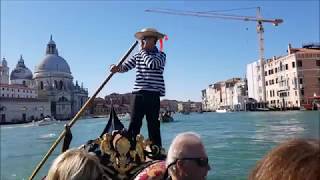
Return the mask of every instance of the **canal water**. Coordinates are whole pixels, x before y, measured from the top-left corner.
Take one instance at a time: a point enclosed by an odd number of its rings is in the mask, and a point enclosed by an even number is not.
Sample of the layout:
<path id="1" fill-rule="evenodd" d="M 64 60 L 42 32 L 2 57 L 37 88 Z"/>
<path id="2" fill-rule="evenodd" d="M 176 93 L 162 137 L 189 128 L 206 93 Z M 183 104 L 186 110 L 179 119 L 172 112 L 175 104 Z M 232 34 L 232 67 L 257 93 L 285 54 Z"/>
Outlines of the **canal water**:
<path id="1" fill-rule="evenodd" d="M 179 133 L 187 131 L 193 131 L 200 134 L 206 147 L 212 169 L 208 175 L 208 179 L 212 180 L 239 179 L 246 179 L 250 171 L 258 160 L 269 150 L 279 143 L 291 138 L 319 138 L 319 128 L 320 112 L 292 111 L 285 112 L 250 112 L 220 113 L 191 113 L 190 115 L 176 114 L 173 116 L 175 121 L 171 123 L 166 123 L 161 125 L 162 141 L 167 150 L 173 138 Z M 47 126 L 35 126 L 31 124 L 15 125 L 7 125 L 1 126 L 0 132 L 1 142 L 1 180 L 19 180 L 28 178 L 37 164 L 61 132 L 65 121 Z M 71 145 L 74 147 L 79 146 L 88 140 L 93 139 L 100 135 L 106 123 L 107 118 L 97 118 L 95 119 L 84 119 L 80 120 L 72 127 L 73 139 Z M 35 179 L 41 179 L 41 176 L 45 175 L 54 158 L 60 153 L 61 145 L 56 150 L 39 173 Z M 144 121 L 142 131 L 142 135 L 147 136 L 146 122 Z M 128 121 L 122 121 L 127 128 Z"/>

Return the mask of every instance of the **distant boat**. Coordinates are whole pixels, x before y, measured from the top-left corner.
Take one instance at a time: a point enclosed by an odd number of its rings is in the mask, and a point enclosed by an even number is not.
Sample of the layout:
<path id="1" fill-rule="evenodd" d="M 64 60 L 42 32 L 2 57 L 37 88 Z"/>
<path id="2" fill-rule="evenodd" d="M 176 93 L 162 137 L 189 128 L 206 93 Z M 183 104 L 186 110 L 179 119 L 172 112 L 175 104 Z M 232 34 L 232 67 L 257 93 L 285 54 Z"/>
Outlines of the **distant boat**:
<path id="1" fill-rule="evenodd" d="M 45 118 L 39 121 L 35 122 L 34 123 L 39 126 L 42 126 L 49 125 L 53 124 L 57 122 L 54 118 L 46 117 Z"/>
<path id="2" fill-rule="evenodd" d="M 219 113 L 225 113 L 229 111 L 226 109 L 217 109 L 216 112 Z"/>
<path id="3" fill-rule="evenodd" d="M 130 114 L 128 113 L 124 113 L 126 114 L 119 114 L 118 117 L 123 120 L 130 120 Z"/>
<path id="4" fill-rule="evenodd" d="M 305 104 L 303 104 L 304 109 L 307 110 L 320 110 L 320 96 L 315 96 L 311 97 L 308 97 L 307 99 L 307 103 Z"/>
<path id="5" fill-rule="evenodd" d="M 167 122 L 173 122 L 174 121 L 173 117 L 172 117 L 170 112 L 165 112 L 167 113 L 161 113 L 159 116 L 159 121 L 166 123 Z"/>

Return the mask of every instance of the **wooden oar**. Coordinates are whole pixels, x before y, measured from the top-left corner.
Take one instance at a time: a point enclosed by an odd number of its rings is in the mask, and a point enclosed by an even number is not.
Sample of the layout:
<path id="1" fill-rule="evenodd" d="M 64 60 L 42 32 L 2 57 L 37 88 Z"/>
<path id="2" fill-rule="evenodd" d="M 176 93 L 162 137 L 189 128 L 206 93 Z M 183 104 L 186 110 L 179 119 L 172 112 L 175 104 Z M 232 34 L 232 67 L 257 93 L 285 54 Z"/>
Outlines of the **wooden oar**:
<path id="1" fill-rule="evenodd" d="M 73 125 L 79 118 L 89 104 L 94 100 L 97 95 L 102 89 L 105 85 L 111 78 L 111 77 L 115 74 L 111 72 L 109 75 L 100 86 L 96 91 L 91 98 L 89 98 L 86 102 L 74 117 L 68 124 L 69 127 L 71 128 Z M 34 170 L 32 174 L 29 178 L 29 180 L 32 180 L 41 168 L 51 154 L 62 139 L 65 136 L 66 132 L 64 129 L 57 139 L 50 148 L 46 154 Z M 122 58 L 119 62 L 118 65 L 118 66 L 122 64 L 130 54 L 136 46 L 138 43 L 138 41 L 135 41 L 133 45 L 131 47 Z"/>

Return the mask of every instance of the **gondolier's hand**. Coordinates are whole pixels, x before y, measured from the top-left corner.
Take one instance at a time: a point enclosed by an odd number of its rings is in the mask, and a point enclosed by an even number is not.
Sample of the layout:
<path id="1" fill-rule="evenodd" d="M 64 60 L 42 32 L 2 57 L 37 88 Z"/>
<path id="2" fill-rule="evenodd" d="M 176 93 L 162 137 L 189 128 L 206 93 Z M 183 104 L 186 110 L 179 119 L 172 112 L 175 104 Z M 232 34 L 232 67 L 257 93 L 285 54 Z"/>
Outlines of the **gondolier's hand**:
<path id="1" fill-rule="evenodd" d="M 120 69 L 117 65 L 113 64 L 110 66 L 110 72 L 115 73 L 119 72 L 120 70 Z"/>

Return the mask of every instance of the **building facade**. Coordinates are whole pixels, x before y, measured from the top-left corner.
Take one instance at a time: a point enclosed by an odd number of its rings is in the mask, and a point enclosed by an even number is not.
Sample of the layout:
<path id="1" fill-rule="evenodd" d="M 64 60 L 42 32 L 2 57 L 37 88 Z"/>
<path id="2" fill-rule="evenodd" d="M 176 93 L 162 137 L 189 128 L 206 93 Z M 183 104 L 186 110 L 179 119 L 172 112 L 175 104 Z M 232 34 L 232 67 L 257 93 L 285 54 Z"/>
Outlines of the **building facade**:
<path id="1" fill-rule="evenodd" d="M 301 48 L 292 48 L 290 44 L 289 44 L 287 52 L 289 53 L 285 56 L 279 57 L 274 57 L 266 61 L 265 68 L 265 76 L 266 94 L 268 106 L 272 108 L 298 109 L 299 108 L 308 101 L 308 98 L 320 95 L 320 46 L 304 46 Z"/>
<path id="2" fill-rule="evenodd" d="M 246 81 L 239 78 L 234 78 L 224 81 L 222 81 L 212 84 L 202 92 L 202 107 L 203 105 L 205 111 L 214 111 L 218 109 L 226 109 L 235 111 L 244 110 L 247 97 L 246 93 L 247 89 Z"/>
<path id="3" fill-rule="evenodd" d="M 264 79 L 264 75 L 261 71 L 260 65 L 260 61 L 256 61 L 249 64 L 247 64 L 246 71 L 246 75 L 248 90 L 248 97 L 254 99 L 262 104 L 266 101 L 265 96 L 266 93 L 263 84 L 262 80 Z"/>
<path id="4" fill-rule="evenodd" d="M 8 78 L 9 68 L 7 67 L 7 63 L 5 59 L 2 60 L 1 67 L 1 73 L 0 96 L 8 99 L 5 101 L 1 101 L 2 110 L 0 114 L 6 117 L 11 117 L 8 113 L 16 112 L 15 109 L 10 110 L 8 107 L 22 109 L 19 107 L 10 105 L 10 101 L 17 103 L 18 102 L 22 103 L 27 102 L 26 109 L 43 109 L 46 114 L 60 120 L 67 120 L 73 117 L 88 99 L 88 91 L 82 86 L 84 85 L 79 86 L 77 81 L 73 84 L 73 77 L 68 64 L 66 60 L 59 56 L 56 45 L 51 36 L 49 43 L 47 45 L 45 57 L 40 62 L 36 68 L 34 74 L 25 66 L 22 54 L 15 68 L 10 75 L 10 84 Z M 28 116 L 36 118 L 38 114 L 30 115 Z M 15 120 L 6 118 L 6 121 L 17 121 Z M 19 120 L 24 121 L 25 119 L 29 120 L 29 118 L 22 118 Z M 40 103 L 42 108 L 35 106 Z M 45 110 L 48 106 L 50 107 L 50 111 Z M 44 105 L 45 101 L 48 105 Z"/>

